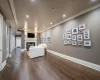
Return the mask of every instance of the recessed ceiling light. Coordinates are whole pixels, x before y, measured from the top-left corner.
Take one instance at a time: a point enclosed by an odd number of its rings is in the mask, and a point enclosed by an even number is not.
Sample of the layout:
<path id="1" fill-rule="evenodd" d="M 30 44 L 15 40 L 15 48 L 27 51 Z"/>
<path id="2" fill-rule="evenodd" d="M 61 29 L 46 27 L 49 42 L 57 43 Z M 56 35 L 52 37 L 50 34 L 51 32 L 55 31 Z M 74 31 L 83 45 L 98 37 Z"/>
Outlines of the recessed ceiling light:
<path id="1" fill-rule="evenodd" d="M 26 15 L 26 18 L 29 18 L 29 15 Z"/>
<path id="2" fill-rule="evenodd" d="M 67 15 L 63 14 L 63 18 L 67 17 L 65 16 Z"/>
<path id="3" fill-rule="evenodd" d="M 45 28 L 45 27 L 44 26 L 44 28 Z"/>
<path id="4" fill-rule="evenodd" d="M 33 2 L 36 0 L 31 0 Z"/>
<path id="5" fill-rule="evenodd" d="M 50 24 L 52 25 L 54 23 L 51 22 Z"/>
<path id="6" fill-rule="evenodd" d="M 96 2 L 98 0 L 91 0 L 92 2 Z"/>

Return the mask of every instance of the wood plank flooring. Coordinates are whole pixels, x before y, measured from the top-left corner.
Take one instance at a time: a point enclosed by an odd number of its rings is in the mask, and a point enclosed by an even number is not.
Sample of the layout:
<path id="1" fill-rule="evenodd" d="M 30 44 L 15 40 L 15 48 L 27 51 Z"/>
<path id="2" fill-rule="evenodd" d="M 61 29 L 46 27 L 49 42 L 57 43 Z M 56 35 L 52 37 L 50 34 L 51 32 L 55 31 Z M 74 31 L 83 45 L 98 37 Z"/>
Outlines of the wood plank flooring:
<path id="1" fill-rule="evenodd" d="M 30 59 L 27 55 L 26 53 L 21 53 L 21 49 L 19 48 L 17 48 L 17 49 L 13 51 L 12 56 L 12 57 L 7 60 L 7 64 L 3 71 L 1 72 L 0 73 L 0 80 L 100 80 L 100 72 L 93 70 L 78 64 L 72 62 L 59 57 L 52 54 L 47 54 L 46 56 L 33 59 Z"/>

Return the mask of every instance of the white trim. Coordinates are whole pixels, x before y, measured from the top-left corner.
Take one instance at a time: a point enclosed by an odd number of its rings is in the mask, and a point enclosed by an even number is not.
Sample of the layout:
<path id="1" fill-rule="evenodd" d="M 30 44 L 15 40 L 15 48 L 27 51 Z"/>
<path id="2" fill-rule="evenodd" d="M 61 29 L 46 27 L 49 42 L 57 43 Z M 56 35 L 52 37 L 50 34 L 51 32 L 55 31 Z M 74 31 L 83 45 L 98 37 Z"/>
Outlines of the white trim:
<path id="1" fill-rule="evenodd" d="M 99 71 L 100 71 L 100 65 L 99 65 L 89 62 L 82 60 L 72 57 L 59 53 L 54 51 L 48 50 L 47 51 L 53 54 L 63 58 L 71 61 L 82 65 L 93 69 Z"/>
<path id="2" fill-rule="evenodd" d="M 77 17 L 91 11 L 95 9 L 100 7 L 100 3 L 87 9 L 72 16 L 66 19 L 61 21 L 54 25 L 41 31 L 39 32 L 41 33 L 50 29 L 54 27 L 56 27 L 56 26 L 68 21 Z"/>
<path id="3" fill-rule="evenodd" d="M 6 59 L 2 64 L 0 68 L 0 71 L 3 70 L 6 65 Z"/>
<path id="4" fill-rule="evenodd" d="M 3 29 L 2 31 L 3 27 L 3 17 L 0 12 L 0 39 L 1 37 L 0 44 L 0 71 L 2 67 L 2 35 L 3 37 L 2 33 Z"/>
<path id="5" fill-rule="evenodd" d="M 26 43 L 29 42 L 35 42 L 35 47 L 37 43 L 37 39 L 35 38 L 25 38 L 25 51 L 26 49 Z"/>
<path id="6" fill-rule="evenodd" d="M 12 13 L 14 17 L 15 22 L 18 29 L 18 23 L 17 19 L 16 12 L 14 4 L 14 1 L 13 0 L 9 0 L 10 5 L 12 12 Z"/>

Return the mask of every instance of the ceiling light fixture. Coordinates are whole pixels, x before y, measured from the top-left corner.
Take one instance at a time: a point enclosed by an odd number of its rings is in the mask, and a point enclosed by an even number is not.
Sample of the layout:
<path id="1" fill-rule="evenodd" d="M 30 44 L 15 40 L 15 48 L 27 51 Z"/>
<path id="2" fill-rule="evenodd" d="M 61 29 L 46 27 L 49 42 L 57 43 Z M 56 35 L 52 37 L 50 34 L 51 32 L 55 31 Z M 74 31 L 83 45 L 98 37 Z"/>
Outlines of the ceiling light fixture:
<path id="1" fill-rule="evenodd" d="M 54 23 L 51 22 L 50 24 L 52 25 Z"/>
<path id="2" fill-rule="evenodd" d="M 67 17 L 65 16 L 67 15 L 63 14 L 63 18 Z"/>
<path id="3" fill-rule="evenodd" d="M 91 0 L 92 2 L 96 2 L 98 0 Z"/>
<path id="4" fill-rule="evenodd" d="M 26 15 L 26 18 L 29 18 L 29 15 Z"/>
<path id="5" fill-rule="evenodd" d="M 31 0 L 33 2 L 36 0 Z"/>
<path id="6" fill-rule="evenodd" d="M 44 26 L 44 28 L 45 28 L 45 27 Z"/>

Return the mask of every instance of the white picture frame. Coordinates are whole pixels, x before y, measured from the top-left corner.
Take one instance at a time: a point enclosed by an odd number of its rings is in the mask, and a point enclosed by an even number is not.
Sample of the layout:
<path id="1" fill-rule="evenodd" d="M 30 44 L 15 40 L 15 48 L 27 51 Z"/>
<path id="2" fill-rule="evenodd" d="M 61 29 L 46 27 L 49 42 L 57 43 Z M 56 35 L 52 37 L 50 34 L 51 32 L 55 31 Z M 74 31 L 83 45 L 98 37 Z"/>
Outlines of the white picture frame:
<path id="1" fill-rule="evenodd" d="M 44 43 L 46 43 L 47 39 L 48 38 L 44 37 Z"/>
<path id="2" fill-rule="evenodd" d="M 76 41 L 72 41 L 72 45 L 74 46 L 78 44 L 77 43 Z"/>
<path id="3" fill-rule="evenodd" d="M 63 34 L 63 38 L 65 41 L 66 37 L 66 33 Z"/>
<path id="4" fill-rule="evenodd" d="M 78 41 L 78 45 L 80 46 L 83 45 L 83 41 Z"/>
<path id="5" fill-rule="evenodd" d="M 88 47 L 91 46 L 91 40 L 85 40 L 84 42 L 84 46 Z"/>
<path id="6" fill-rule="evenodd" d="M 90 39 L 90 34 L 89 30 L 84 30 L 84 39 Z"/>
<path id="7" fill-rule="evenodd" d="M 72 28 L 72 34 L 78 34 L 78 28 Z"/>
<path id="8" fill-rule="evenodd" d="M 83 34 L 84 32 L 84 30 L 79 30 L 79 32 L 78 30 L 79 34 Z"/>
<path id="9" fill-rule="evenodd" d="M 72 40 L 77 40 L 77 36 L 76 35 L 72 35 Z"/>
<path id="10" fill-rule="evenodd" d="M 77 41 L 83 41 L 83 34 L 78 34 L 77 37 Z"/>
<path id="11" fill-rule="evenodd" d="M 72 34 L 66 34 L 66 38 L 67 40 L 72 39 Z"/>
<path id="12" fill-rule="evenodd" d="M 66 40 L 64 40 L 64 44 L 68 44 L 68 41 Z"/>
<path id="13" fill-rule="evenodd" d="M 66 29 L 66 33 L 69 34 L 71 34 L 72 30 L 73 29 Z"/>
<path id="14" fill-rule="evenodd" d="M 47 42 L 51 42 L 51 37 L 47 37 Z"/>
<path id="15" fill-rule="evenodd" d="M 79 25 L 79 30 L 85 30 L 86 26 L 85 28 L 85 24 L 81 24 L 83 25 Z"/>
<path id="16" fill-rule="evenodd" d="M 64 40 L 64 44 L 68 44 L 68 45 L 72 44 L 72 41 L 70 40 Z"/>

